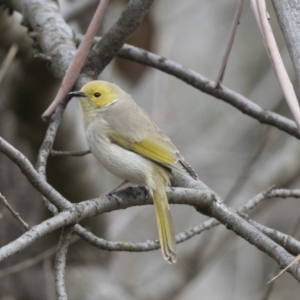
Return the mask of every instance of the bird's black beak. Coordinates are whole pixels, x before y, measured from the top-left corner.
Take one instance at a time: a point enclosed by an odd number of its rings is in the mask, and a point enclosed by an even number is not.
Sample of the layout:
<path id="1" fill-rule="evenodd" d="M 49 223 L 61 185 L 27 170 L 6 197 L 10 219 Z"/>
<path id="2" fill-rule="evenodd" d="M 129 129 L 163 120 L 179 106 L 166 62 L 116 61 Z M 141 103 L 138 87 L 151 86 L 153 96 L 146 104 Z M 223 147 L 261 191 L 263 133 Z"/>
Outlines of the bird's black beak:
<path id="1" fill-rule="evenodd" d="M 73 97 L 86 97 L 86 96 L 83 92 L 79 91 L 73 91 L 68 94 L 68 98 L 71 99 Z"/>

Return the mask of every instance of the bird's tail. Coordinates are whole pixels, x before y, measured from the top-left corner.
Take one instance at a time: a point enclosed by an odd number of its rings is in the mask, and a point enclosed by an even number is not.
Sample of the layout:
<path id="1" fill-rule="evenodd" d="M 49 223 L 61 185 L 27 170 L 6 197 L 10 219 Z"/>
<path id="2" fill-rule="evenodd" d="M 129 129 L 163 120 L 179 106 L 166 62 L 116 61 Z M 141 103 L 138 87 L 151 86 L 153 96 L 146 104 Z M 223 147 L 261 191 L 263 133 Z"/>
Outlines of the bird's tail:
<path id="1" fill-rule="evenodd" d="M 156 188 L 152 191 L 152 195 L 154 203 L 157 223 L 161 248 L 163 256 L 169 263 L 176 263 L 176 245 L 174 229 L 168 201 L 166 193 L 165 181 L 162 176 L 160 179 L 156 181 Z"/>

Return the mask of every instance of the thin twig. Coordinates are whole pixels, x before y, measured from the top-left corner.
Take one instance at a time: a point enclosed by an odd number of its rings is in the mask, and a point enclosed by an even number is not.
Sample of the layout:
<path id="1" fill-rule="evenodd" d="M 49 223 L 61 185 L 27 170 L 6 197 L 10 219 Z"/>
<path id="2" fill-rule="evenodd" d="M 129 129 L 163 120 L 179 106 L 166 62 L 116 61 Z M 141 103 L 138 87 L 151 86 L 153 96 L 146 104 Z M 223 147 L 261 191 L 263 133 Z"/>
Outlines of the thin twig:
<path id="1" fill-rule="evenodd" d="M 18 239 L 0 249 L 0 259 L 3 260 L 20 251 L 31 244 L 44 235 L 58 228 L 81 220 L 99 213 L 108 212 L 114 209 L 125 208 L 129 206 L 145 204 L 144 192 L 138 197 L 136 193 L 131 189 L 127 189 L 117 194 L 122 198 L 122 203 L 116 203 L 107 197 L 100 198 L 100 203 L 96 200 L 84 202 L 75 206 L 70 203 L 44 181 L 40 177 L 35 171 L 27 159 L 19 152 L 1 138 L 0 139 L 0 150 L 7 155 L 20 166 L 23 172 L 36 188 L 46 195 L 50 199 L 62 209 L 71 209 L 52 218 L 52 227 L 50 219 L 38 225 L 39 231 L 36 226 L 28 235 L 20 237 L 22 242 Z M 173 203 L 175 194 L 176 196 L 176 201 L 183 201 L 182 203 L 196 206 L 202 212 L 206 214 L 209 213 L 213 217 L 226 224 L 228 228 L 235 232 L 275 259 L 281 266 L 285 267 L 288 263 L 287 261 L 289 257 L 285 251 L 283 254 L 283 248 L 278 248 L 272 240 L 268 239 L 257 230 L 253 230 L 254 227 L 250 227 L 235 213 L 218 200 L 216 202 L 215 194 L 208 190 L 205 191 L 176 188 L 176 194 L 169 193 L 170 203 Z M 152 246 L 158 246 L 145 243 L 132 248 L 130 243 L 111 244 L 106 241 L 99 239 L 76 224 L 75 229 L 76 233 L 96 247 L 107 250 L 128 251 L 150 251 Z M 250 207 L 262 198 L 269 197 L 300 197 L 300 190 L 275 190 L 265 194 L 260 194 L 248 203 L 246 207 Z M 294 267 L 288 271 L 294 274 L 296 277 Z M 197 185 L 198 181 L 193 181 L 192 185 Z M 211 201 L 212 195 L 215 200 Z M 238 228 L 234 224 L 239 224 Z"/>
<path id="2" fill-rule="evenodd" d="M 38 264 L 48 258 L 49 258 L 55 254 L 57 250 L 57 245 L 56 245 L 33 257 L 21 262 L 6 268 L 0 270 L 0 279 L 11 275 L 25 270 Z M 70 242 L 70 246 L 76 242 L 80 240 L 81 239 L 77 236 L 73 236 Z"/>
<path id="3" fill-rule="evenodd" d="M 118 251 L 139 252 L 150 251 L 159 249 L 158 241 L 150 241 L 138 243 L 124 242 L 112 242 L 96 237 L 85 229 L 83 228 L 76 232 L 83 238 L 95 246 L 100 249 L 111 251 Z M 207 201 L 212 201 L 209 199 L 213 194 L 208 191 L 206 192 L 197 190 L 178 188 L 171 188 L 168 192 L 168 198 L 170 203 L 197 205 L 201 202 L 202 206 Z M 240 213 L 245 213 L 252 209 L 267 198 L 274 197 L 293 197 L 300 198 L 300 190 L 272 190 L 273 186 L 267 190 L 257 195 L 249 200 L 237 210 Z M 190 229 L 176 235 L 177 244 L 183 242 L 198 234 L 219 224 L 218 220 L 210 219 Z M 146 204 L 151 204 L 151 200 L 144 201 L 144 194 L 135 194 L 134 202 L 131 196 L 133 192 L 133 188 L 129 188 L 119 192 L 118 194 L 122 199 L 122 204 L 123 208 L 136 205 L 138 202 L 139 205 Z M 105 212 L 113 210 L 109 208 L 109 207 L 114 205 L 108 197 L 102 197 L 97 199 L 85 201 L 77 205 L 77 209 L 76 212 L 81 213 L 79 207 L 84 206 L 86 202 L 93 206 L 93 200 L 100 203 Z M 118 205 L 113 209 L 121 209 L 120 205 Z M 62 215 L 70 215 L 66 212 L 59 215 Z M 49 225 L 51 219 L 48 219 L 48 227 Z M 78 229 L 80 225 L 76 225 L 75 228 Z M 57 218 L 61 220 L 58 214 Z M 128 198 L 123 196 L 128 195 Z M 73 222 L 75 217 L 72 217 Z M 66 216 L 63 218 L 67 220 Z M 98 207 L 98 212 L 100 208 Z"/>
<path id="4" fill-rule="evenodd" d="M 74 151 L 61 151 L 51 150 L 50 155 L 54 157 L 68 156 L 72 156 L 79 157 L 84 156 L 91 153 L 91 151 L 90 150 Z"/>
<path id="5" fill-rule="evenodd" d="M 297 263 L 299 266 L 300 258 L 300 254 L 298 254 L 291 262 L 291 263 L 286 266 L 280 273 L 267 282 L 269 284 L 273 282 L 286 272 L 290 267 Z"/>
<path id="6" fill-rule="evenodd" d="M 151 7 L 154 1 L 155 0 L 130 0 L 118 20 L 109 30 L 102 38 L 101 40 L 95 43 L 91 50 L 88 58 L 83 70 L 83 72 L 90 75 L 93 79 L 97 79 L 106 66 L 111 62 L 123 45 L 128 37 L 136 30 L 141 23 Z"/>
<path id="7" fill-rule="evenodd" d="M 286 43 L 287 49 L 290 55 L 293 67 L 295 71 L 296 76 L 298 85 L 298 91 L 300 86 L 300 68 L 299 59 L 300 47 L 299 38 L 300 34 L 299 17 L 299 0 L 291 0 L 287 1 L 279 0 L 272 0 L 273 5 L 277 18 L 279 24 L 284 38 Z"/>
<path id="8" fill-rule="evenodd" d="M 190 85 L 201 91 L 225 102 L 236 108 L 243 113 L 257 120 L 261 123 L 273 126 L 299 139 L 300 137 L 296 124 L 291 120 L 276 113 L 264 109 L 244 96 L 226 87 L 222 86 L 222 89 L 215 89 L 215 82 L 211 81 L 200 74 L 192 70 L 185 67 L 174 61 L 136 47 L 125 44 L 118 53 L 118 56 L 139 63 L 153 67 L 178 78 Z"/>
<path id="9" fill-rule="evenodd" d="M 278 244 L 285 248 L 287 251 L 293 255 L 296 255 L 300 253 L 300 242 L 294 238 L 290 235 L 281 232 L 272 228 L 270 228 L 257 222 L 252 219 L 250 219 L 247 215 L 242 213 L 243 218 L 247 219 L 248 222 L 269 237 Z"/>
<path id="10" fill-rule="evenodd" d="M 217 200 L 215 195 L 208 191 L 207 192 L 190 189 L 175 188 L 169 191 L 168 195 L 171 203 L 184 204 L 189 204 L 196 207 L 203 213 L 208 214 L 214 217 L 228 228 L 240 236 L 271 257 L 283 267 L 285 267 L 291 262 L 293 258 L 286 250 L 253 226 L 246 220 L 233 211 L 221 202 Z M 122 199 L 122 203 L 111 198 L 107 197 L 99 197 L 101 198 L 85 201 L 80 203 L 70 209 L 66 210 L 34 227 L 29 231 L 10 243 L 0 248 L 0 262 L 21 251 L 45 235 L 55 230 L 64 226 L 71 225 L 82 220 L 102 213 L 139 205 L 152 204 L 152 199 L 145 199 L 145 195 L 143 191 L 139 196 L 132 197 L 134 189 L 130 188 L 117 193 Z M 247 205 L 249 208 L 259 201 L 258 196 L 264 198 L 268 198 L 272 195 L 294 195 L 300 198 L 300 190 L 275 190 L 266 193 L 262 193 L 250 201 Z M 288 268 L 288 272 L 292 274 L 297 280 L 300 280 L 300 275 L 297 271 L 296 267 Z M 121 251 L 131 251 L 129 243 L 124 242 L 119 248 L 114 250 Z M 138 249 L 138 251 L 151 251 L 146 242 L 143 248 Z M 111 250 L 106 245 L 105 250 Z"/>
<path id="11" fill-rule="evenodd" d="M 36 167 L 37 171 L 40 175 L 46 182 L 47 179 L 46 174 L 46 170 L 48 158 L 52 149 L 55 137 L 65 109 L 69 99 L 65 99 L 65 101 L 61 102 L 56 109 L 54 114 L 51 116 L 51 120 L 46 132 L 44 139 L 40 147 L 37 160 Z M 46 207 L 52 214 L 56 214 L 58 211 L 56 206 L 51 203 L 44 195 L 42 198 Z"/>
<path id="12" fill-rule="evenodd" d="M 12 44 L 2 64 L 0 68 L 0 85 L 7 72 L 17 53 L 18 49 L 18 48 L 17 44 Z"/>
<path id="13" fill-rule="evenodd" d="M 65 286 L 65 277 L 66 261 L 67 253 L 73 232 L 74 228 L 74 225 L 69 226 L 63 227 L 60 238 L 56 256 L 55 263 L 55 281 L 56 293 L 58 300 L 66 300 L 68 299 Z"/>
<path id="14" fill-rule="evenodd" d="M 36 189 L 38 191 L 47 199 L 53 204 L 62 210 L 67 208 L 71 208 L 73 205 L 68 201 L 57 191 L 49 184 L 44 180 L 43 176 L 40 175 L 25 156 L 1 137 L 0 138 L 0 151 L 9 157 L 21 170 L 29 181 Z"/>
<path id="15" fill-rule="evenodd" d="M 21 218 L 20 214 L 16 212 L 8 202 L 4 196 L 0 193 L 0 200 L 3 205 L 9 210 L 14 218 L 20 222 L 20 223 L 26 231 L 30 229 L 31 227 Z"/>
<path id="16" fill-rule="evenodd" d="M 232 25 L 230 31 L 225 51 L 223 55 L 221 66 L 216 80 L 215 88 L 221 88 L 221 84 L 223 80 L 224 75 L 228 60 L 233 44 L 236 32 L 237 27 L 239 23 L 243 5 L 244 1 L 245 0 L 238 0 L 238 1 L 235 14 Z"/>
<path id="17" fill-rule="evenodd" d="M 257 23 L 262 35 L 265 47 L 271 62 L 273 66 L 281 88 L 283 92 L 286 101 L 290 109 L 300 132 L 300 109 L 298 101 L 294 89 L 284 65 L 281 56 L 271 27 L 269 22 L 268 17 L 265 0 L 251 0 L 252 6 Z"/>
<path id="18" fill-rule="evenodd" d="M 290 235 L 282 233 L 282 232 L 267 227 L 253 220 L 252 220 L 247 216 L 249 222 L 276 242 L 281 245 L 291 253 L 291 254 L 296 255 L 295 259 L 283 270 L 278 274 L 277 270 L 276 268 L 276 272 L 272 272 L 272 274 L 275 273 L 273 276 L 271 276 L 272 279 L 268 281 L 268 284 L 273 285 L 275 280 L 281 276 L 282 274 L 286 272 L 289 267 L 297 262 L 298 262 L 299 265 L 300 257 L 300 242 L 291 236 L 294 236 L 299 225 L 299 218 L 295 225 L 292 229 Z M 266 298 L 271 292 L 272 287 L 270 287 L 268 292 L 267 290 L 266 294 L 267 294 Z"/>
<path id="19" fill-rule="evenodd" d="M 42 118 L 47 120 L 53 113 L 60 102 L 64 99 L 75 83 L 87 57 L 90 49 L 93 43 L 94 38 L 98 30 L 109 0 L 99 0 L 99 4 L 85 35 L 76 52 L 71 61 L 69 66 L 63 79 L 60 87 L 55 98 L 47 110 L 43 113 Z"/>
<path id="20" fill-rule="evenodd" d="M 215 82 L 208 79 L 199 74 L 165 58 L 137 48 L 126 45 L 118 54 L 122 57 L 151 66 L 165 72 L 178 78 L 200 90 L 235 107 L 243 113 L 256 119 L 262 123 L 271 125 L 299 139 L 300 135 L 293 121 L 278 114 L 266 110 L 259 106 L 242 95 L 230 89 L 224 87 L 221 91 L 215 88 Z M 41 47 L 44 54 L 52 58 L 50 68 L 54 75 L 59 78 L 63 77 L 71 59 L 75 52 L 74 43 L 72 40 L 73 34 L 69 26 L 65 23 L 54 2 L 38 0 L 41 5 L 36 5 L 36 0 L 27 0 L 26 2 L 22 1 L 10 1 L 6 3 L 10 8 L 21 12 L 32 28 L 38 34 Z M 100 59 L 101 61 L 103 56 L 95 55 L 99 60 L 93 64 L 98 65 Z M 109 52 L 110 47 L 108 45 L 101 54 Z M 45 10 L 47 13 L 47 21 L 43 18 Z M 35 9 L 26 9 L 27 6 Z M 88 76 L 89 81 L 93 78 Z M 115 40 L 111 38 L 112 44 Z M 62 39 L 66 43 L 61 43 Z M 53 34 L 54 30 L 55 27 L 55 34 Z"/>

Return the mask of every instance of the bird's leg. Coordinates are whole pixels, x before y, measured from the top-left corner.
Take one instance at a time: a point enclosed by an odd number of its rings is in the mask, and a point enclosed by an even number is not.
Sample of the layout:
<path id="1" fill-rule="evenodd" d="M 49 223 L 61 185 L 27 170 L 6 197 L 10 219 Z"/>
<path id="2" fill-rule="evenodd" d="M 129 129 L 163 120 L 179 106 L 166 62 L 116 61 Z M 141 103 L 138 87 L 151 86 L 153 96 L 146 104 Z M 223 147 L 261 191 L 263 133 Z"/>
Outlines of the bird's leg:
<path id="1" fill-rule="evenodd" d="M 123 186 L 128 183 L 128 180 L 124 180 L 122 183 L 108 191 L 103 194 L 104 195 L 111 195 L 115 193 Z"/>
<path id="2" fill-rule="evenodd" d="M 140 186 L 140 189 L 141 187 L 144 191 L 146 195 L 146 200 L 148 200 L 150 195 L 149 188 L 146 186 Z"/>
<path id="3" fill-rule="evenodd" d="M 124 180 L 122 183 L 108 191 L 101 195 L 102 196 L 111 196 L 119 203 L 117 204 L 121 204 L 122 203 L 122 199 L 118 196 L 115 193 L 123 186 L 128 183 L 128 180 Z"/>

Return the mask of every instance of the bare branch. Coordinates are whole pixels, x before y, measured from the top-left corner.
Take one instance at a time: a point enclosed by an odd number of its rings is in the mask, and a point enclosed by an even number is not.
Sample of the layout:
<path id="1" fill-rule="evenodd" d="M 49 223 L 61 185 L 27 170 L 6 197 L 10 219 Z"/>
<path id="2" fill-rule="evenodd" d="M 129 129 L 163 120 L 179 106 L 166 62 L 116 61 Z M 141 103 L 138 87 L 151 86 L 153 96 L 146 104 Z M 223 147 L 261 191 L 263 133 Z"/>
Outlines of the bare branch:
<path id="1" fill-rule="evenodd" d="M 55 112 L 52 116 L 51 122 L 48 127 L 42 144 L 39 151 L 36 166 L 36 168 L 41 177 L 46 181 L 47 180 L 46 173 L 47 161 L 53 146 L 54 140 L 61 120 L 68 100 L 66 99 L 65 101 L 61 102 L 61 104 L 56 108 Z M 56 214 L 58 211 L 54 204 L 49 201 L 44 195 L 43 200 L 46 207 L 52 214 Z"/>
<path id="2" fill-rule="evenodd" d="M 279 231 L 272 228 L 267 227 L 251 219 L 247 216 L 243 216 L 246 218 L 248 222 L 265 234 L 271 238 L 274 241 L 286 249 L 290 253 L 294 255 L 296 255 L 300 253 L 300 242 L 291 236 L 283 233 Z"/>
<path id="3" fill-rule="evenodd" d="M 300 34 L 299 17 L 299 4 L 298 0 L 272 0 L 275 12 L 281 29 L 292 61 L 296 76 L 298 84 L 298 89 L 300 86 L 300 47 L 299 38 Z"/>
<path id="4" fill-rule="evenodd" d="M 67 94 L 72 88 L 83 66 L 93 42 L 93 40 L 98 30 L 109 0 L 99 0 L 99 4 L 85 35 L 79 46 L 68 67 L 65 74 L 60 87 L 52 103 L 43 114 L 42 117 L 44 119 L 48 119 L 54 112 L 59 103 L 63 101 Z"/>
<path id="5" fill-rule="evenodd" d="M 44 180 L 42 176 L 38 174 L 27 158 L 20 152 L 7 142 L 0 136 L 0 152 L 2 152 L 10 158 L 21 170 L 32 185 L 46 198 L 53 204 L 61 209 L 64 209 L 72 207 L 72 204 L 69 202 L 50 185 Z"/>
<path id="6" fill-rule="evenodd" d="M 17 220 L 18 220 L 25 230 L 29 230 L 30 228 L 30 226 L 21 218 L 20 214 L 16 212 L 8 202 L 4 196 L 0 193 L 0 200 L 3 205 L 10 211 L 13 217 Z"/>
<path id="7" fill-rule="evenodd" d="M 155 0 L 130 0 L 128 4 L 118 20 L 112 27 L 103 37 L 99 42 L 97 42 L 91 50 L 87 61 L 83 70 L 87 74 L 89 74 L 92 78 L 96 79 L 106 66 L 114 57 L 120 49 L 125 42 L 126 39 L 132 34 L 142 21 L 145 16 L 150 8 L 154 1 Z"/>
<path id="8" fill-rule="evenodd" d="M 54 157 L 68 156 L 72 156 L 79 157 L 84 156 L 91 153 L 91 151 L 90 150 L 74 151 L 61 151 L 51 150 L 50 155 Z"/>
<path id="9" fill-rule="evenodd" d="M 216 82 L 215 88 L 220 88 L 222 83 L 225 71 L 229 57 L 232 47 L 234 40 L 237 27 L 239 23 L 243 5 L 244 1 L 245 0 L 238 0 L 238 1 L 235 14 L 232 25 L 230 31 L 227 44 L 226 47 L 222 60 L 221 66 L 217 77 Z"/>
<path id="10" fill-rule="evenodd" d="M 215 199 L 215 195 L 210 192 L 179 188 L 171 188 L 168 194 L 170 203 L 183 204 L 187 204 L 195 206 L 203 213 L 208 214 L 216 218 L 230 229 L 251 243 L 256 247 L 269 255 L 283 267 L 287 266 L 294 258 L 289 254 L 280 246 L 263 234 L 221 202 Z M 122 198 L 122 204 L 109 197 L 102 197 L 95 199 L 82 202 L 63 212 L 54 217 L 49 219 L 34 227 L 29 231 L 14 241 L 0 249 L 0 261 L 5 260 L 16 253 L 21 251 L 43 236 L 61 227 L 72 224 L 92 216 L 117 209 L 122 209 L 138 205 L 152 204 L 150 199 L 145 200 L 144 193 L 140 193 L 141 189 L 129 188 L 118 193 L 118 196 Z M 251 207 L 263 199 L 268 197 L 282 195 L 283 197 L 300 196 L 300 190 L 295 190 L 291 191 L 285 190 L 275 190 L 262 193 L 252 199 L 243 210 Z M 293 267 L 288 270 L 296 279 L 300 280 L 296 267 Z M 128 243 L 124 242 L 117 251 L 133 251 L 128 249 Z M 143 249 L 139 251 L 148 251 L 151 249 Z M 135 192 L 135 198 L 131 195 Z"/>
<path id="11" fill-rule="evenodd" d="M 20 272 L 37 264 L 49 258 L 55 254 L 58 246 L 54 246 L 39 254 L 34 257 L 27 259 L 26 260 L 6 268 L 0 270 L 0 279 L 16 273 Z M 81 239 L 77 236 L 74 236 L 71 240 L 70 242 L 70 246 Z"/>
<path id="12" fill-rule="evenodd" d="M 110 196 L 106 198 L 106 196 L 81 202 L 73 205 L 68 209 L 45 221 L 33 227 L 20 237 L 7 245 L 0 248 L 0 261 L 2 261 L 21 251 L 45 235 L 59 228 L 79 222 L 85 219 L 102 213 L 120 209 L 124 209 L 130 207 L 140 205 L 148 205 L 152 204 L 152 199 L 145 199 L 145 194 L 143 190 L 139 188 L 128 188 L 117 193 L 122 199 L 122 203 L 120 203 Z M 171 190 L 169 194 L 171 199 L 171 203 L 195 205 L 200 209 L 207 207 L 214 201 L 215 197 L 213 193 L 208 191 L 201 191 L 189 189 L 177 188 Z M 126 251 L 127 245 L 124 243 L 121 250 Z"/>
<path id="13" fill-rule="evenodd" d="M 24 173 L 35 187 L 49 198 L 62 209 L 70 208 L 70 211 L 66 211 L 40 224 L 42 225 L 37 234 L 34 227 L 23 240 L 16 240 L 10 244 L 5 246 L 0 249 L 0 258 L 5 259 L 16 253 L 15 251 L 20 251 L 42 236 L 54 230 L 63 226 L 68 225 L 99 213 L 108 212 L 114 209 L 124 208 L 135 205 L 145 204 L 144 193 L 142 193 L 142 203 L 136 201 L 141 199 L 137 196 L 139 189 L 127 189 L 117 194 L 122 198 L 122 203 L 116 203 L 112 201 L 107 197 L 101 200 L 101 204 L 97 203 L 97 199 L 84 202 L 77 205 L 73 205 L 65 199 L 42 179 L 37 173 L 26 158 L 19 152 L 1 138 L 0 139 L 0 150 L 12 159 L 15 163 L 19 165 Z M 239 235 L 276 260 L 280 265 L 284 267 L 293 259 L 285 250 L 272 241 L 225 205 L 219 198 L 202 183 L 194 180 L 188 179 L 191 186 L 204 186 L 204 190 L 191 190 L 176 188 L 176 195 L 180 197 L 176 201 L 195 206 L 202 213 L 211 216 L 227 226 L 228 229 L 232 230 Z M 290 197 L 298 193 L 284 190 L 280 191 L 279 196 Z M 77 224 L 74 230 L 81 236 L 86 233 L 83 229 L 77 230 Z M 288 271 L 298 278 L 294 267 Z M 53 218 L 55 220 L 52 226 L 48 225 Z M 170 204 L 175 200 L 170 195 Z M 126 249 L 126 243 L 122 247 Z M 59 218 L 63 215 L 63 220 Z M 200 197 L 203 200 L 199 201 Z M 186 199 L 192 197 L 187 201 Z M 179 184 L 181 183 L 179 178 Z"/>
<path id="14" fill-rule="evenodd" d="M 289 268 L 293 265 L 297 263 L 298 265 L 300 261 L 300 254 L 298 254 L 289 265 L 284 268 L 281 272 L 270 280 L 269 279 L 268 284 L 272 283 L 273 282 L 286 272 L 288 269 Z"/>
<path id="15" fill-rule="evenodd" d="M 56 293 L 58 300 L 67 300 L 67 295 L 65 285 L 65 278 L 66 260 L 68 248 L 70 243 L 74 228 L 74 226 L 73 225 L 69 226 L 63 227 L 57 251 L 55 262 L 55 279 Z"/>
<path id="16" fill-rule="evenodd" d="M 21 0 L 4 0 L 5 4 L 12 9 L 19 11 L 23 16 L 37 36 L 41 50 L 45 56 L 51 58 L 51 63 L 50 67 L 54 76 L 60 79 L 63 78 L 71 60 L 74 55 L 76 50 L 73 38 L 73 33 L 60 14 L 58 6 L 55 1 L 37 0 L 29 0 L 25 2 Z M 105 40 L 96 46 L 97 50 L 97 54 L 92 59 L 88 59 L 87 63 L 87 67 L 83 73 L 78 79 L 76 88 L 80 88 L 83 83 L 90 80 L 95 79 L 104 68 L 113 58 L 124 42 L 127 37 L 136 29 L 149 9 L 154 0 L 131 0 L 117 22 L 105 35 Z"/>
<path id="17" fill-rule="evenodd" d="M 200 90 L 230 104 L 238 109 L 242 112 L 256 119 L 262 123 L 271 125 L 299 139 L 300 135 L 294 122 L 284 117 L 272 112 L 265 110 L 245 97 L 225 87 L 221 90 L 216 90 L 214 82 L 191 70 L 185 68 L 179 64 L 165 58 L 131 46 L 125 45 L 119 53 L 121 57 L 128 59 L 154 67 L 178 78 Z M 29 0 L 25 2 L 18 0 L 5 0 L 5 3 L 10 7 L 21 12 L 39 36 L 40 45 L 43 52 L 46 56 L 51 58 L 51 68 L 55 77 L 62 78 L 75 51 L 72 32 L 59 13 L 56 3 L 43 0 Z M 85 77 L 85 80 L 91 80 L 93 77 Z M 110 52 L 109 47 L 102 51 Z M 50 20 L 45 27 L 45 20 Z M 90 65 L 98 65 L 98 61 Z M 25 4 L 29 6 L 25 10 Z M 34 4 L 39 2 L 39 6 Z M 60 43 L 62 39 L 65 43 Z M 100 60 L 100 55 L 96 55 Z M 51 30 L 55 27 L 55 31 Z"/>
<path id="18" fill-rule="evenodd" d="M 215 89 L 215 83 L 206 78 L 200 74 L 190 69 L 188 69 L 178 63 L 147 51 L 125 44 L 118 53 L 118 56 L 127 59 L 153 67 L 178 78 L 190 85 L 201 91 L 225 102 L 233 106 L 245 114 L 256 119 L 261 123 L 273 126 L 299 139 L 300 135 L 296 126 L 293 121 L 276 113 L 264 109 L 242 95 L 226 87 L 222 86 L 222 89 Z"/>
<path id="19" fill-rule="evenodd" d="M 60 79 L 62 79 L 72 58 L 75 53 L 76 49 L 73 37 L 73 33 L 71 29 L 60 14 L 60 10 L 56 1 L 34 0 L 29 0 L 25 1 L 21 0 L 5 0 L 4 3 L 10 8 L 18 11 L 22 14 L 24 19 L 36 34 L 39 42 L 39 45 L 44 55 L 51 58 L 51 63 L 50 68 L 54 76 Z"/>
<path id="20" fill-rule="evenodd" d="M 280 85 L 287 103 L 298 126 L 298 130 L 300 130 L 300 109 L 298 101 L 292 84 L 285 68 L 274 36 L 267 15 L 266 5 L 265 0 L 252 0 L 252 8 L 254 12 L 258 25 L 262 35 L 265 47 L 271 62 L 273 66 Z"/>

